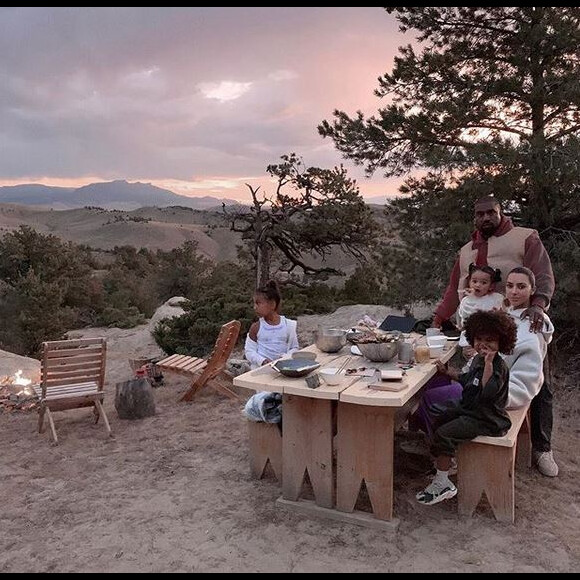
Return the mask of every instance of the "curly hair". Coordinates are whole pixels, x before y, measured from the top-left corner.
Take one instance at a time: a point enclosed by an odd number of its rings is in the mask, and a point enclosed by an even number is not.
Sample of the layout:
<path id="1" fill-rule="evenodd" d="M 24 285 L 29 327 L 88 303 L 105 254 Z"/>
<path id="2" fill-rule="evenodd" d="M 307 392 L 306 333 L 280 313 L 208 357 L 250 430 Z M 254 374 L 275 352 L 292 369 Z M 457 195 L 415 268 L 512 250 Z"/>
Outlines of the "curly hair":
<path id="1" fill-rule="evenodd" d="M 511 354 L 515 346 L 517 338 L 517 328 L 515 323 L 511 316 L 504 312 L 496 310 L 492 311 L 486 311 L 478 310 L 471 315 L 467 320 L 465 324 L 465 333 L 467 340 L 472 347 L 476 336 L 490 336 L 497 337 L 499 344 L 498 350 L 503 354 Z"/>

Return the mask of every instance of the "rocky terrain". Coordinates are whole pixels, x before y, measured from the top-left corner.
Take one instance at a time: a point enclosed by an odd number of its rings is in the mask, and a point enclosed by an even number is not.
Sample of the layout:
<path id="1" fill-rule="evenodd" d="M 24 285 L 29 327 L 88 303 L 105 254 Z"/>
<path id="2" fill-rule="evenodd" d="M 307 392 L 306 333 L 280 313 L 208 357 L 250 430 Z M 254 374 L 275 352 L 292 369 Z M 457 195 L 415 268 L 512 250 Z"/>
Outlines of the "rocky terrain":
<path id="1" fill-rule="evenodd" d="M 244 401 L 234 402 L 206 389 L 190 404 L 177 402 L 187 387 L 187 380 L 166 374 L 165 386 L 155 389 L 156 416 L 136 421 L 119 420 L 114 407 L 115 383 L 131 377 L 129 359 L 161 354 L 149 333 L 157 318 L 179 313 L 179 309 L 166 302 L 149 324 L 129 330 L 93 328 L 74 332 L 73 336 L 106 336 L 108 347 L 105 405 L 115 437 L 108 439 L 102 425 L 94 425 L 87 409 L 54 415 L 61 445 L 52 447 L 48 433 L 37 434 L 36 413 L 0 413 L 0 478 L 3 502 L 0 518 L 0 572 L 532 572 L 575 572 L 580 567 L 580 502 L 578 494 L 579 461 L 577 450 L 579 410 L 571 389 L 557 387 L 554 448 L 561 469 L 559 478 L 547 479 L 534 470 L 519 470 L 516 479 L 516 524 L 497 523 L 484 504 L 472 519 L 458 516 L 455 499 L 430 507 L 417 505 L 413 495 L 428 482 L 429 460 L 403 453 L 396 442 L 395 512 L 399 522 L 398 532 L 386 532 L 290 513 L 276 506 L 281 487 L 272 477 L 259 481 L 250 478 L 245 420 L 240 412 Z M 362 305 L 342 308 L 327 316 L 306 316 L 298 318 L 299 338 L 304 346 L 312 341 L 312 331 L 319 325 L 348 328 L 365 314 L 380 320 L 393 311 L 384 307 Z M 22 368 L 29 377 L 38 370 L 39 362 L 0 351 L 0 375 Z"/>

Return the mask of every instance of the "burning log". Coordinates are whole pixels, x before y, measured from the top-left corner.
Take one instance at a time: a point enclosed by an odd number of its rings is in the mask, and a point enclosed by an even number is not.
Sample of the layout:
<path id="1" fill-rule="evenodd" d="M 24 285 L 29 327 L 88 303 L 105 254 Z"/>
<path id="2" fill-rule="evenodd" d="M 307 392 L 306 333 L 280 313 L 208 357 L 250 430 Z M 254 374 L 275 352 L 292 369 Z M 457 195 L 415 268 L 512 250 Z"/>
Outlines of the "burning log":
<path id="1" fill-rule="evenodd" d="M 35 391 L 34 387 L 31 385 L 32 381 L 22 377 L 22 371 L 18 371 L 14 376 L 10 376 L 0 377 L 0 412 L 4 412 L 23 411 L 27 412 L 36 410 L 39 404 L 39 398 Z"/>

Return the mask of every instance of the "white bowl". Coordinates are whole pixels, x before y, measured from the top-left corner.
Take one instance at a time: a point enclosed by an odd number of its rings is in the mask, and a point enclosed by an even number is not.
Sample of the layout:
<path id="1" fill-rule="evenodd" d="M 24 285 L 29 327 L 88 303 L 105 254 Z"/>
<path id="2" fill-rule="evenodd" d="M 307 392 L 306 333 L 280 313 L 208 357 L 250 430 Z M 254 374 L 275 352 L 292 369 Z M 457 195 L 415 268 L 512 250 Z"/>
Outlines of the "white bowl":
<path id="1" fill-rule="evenodd" d="M 429 349 L 430 354 L 430 358 L 440 358 L 442 355 L 444 351 L 444 347 L 442 346 L 430 346 Z"/>
<path id="2" fill-rule="evenodd" d="M 441 336 L 428 336 L 427 339 L 427 343 L 429 347 L 443 347 L 445 346 L 447 341 L 447 337 L 443 335 Z"/>
<path id="3" fill-rule="evenodd" d="M 344 375 L 338 373 L 339 368 L 331 367 L 327 367 L 319 371 L 319 374 L 327 384 L 331 386 L 335 386 L 341 384 L 344 378 Z"/>

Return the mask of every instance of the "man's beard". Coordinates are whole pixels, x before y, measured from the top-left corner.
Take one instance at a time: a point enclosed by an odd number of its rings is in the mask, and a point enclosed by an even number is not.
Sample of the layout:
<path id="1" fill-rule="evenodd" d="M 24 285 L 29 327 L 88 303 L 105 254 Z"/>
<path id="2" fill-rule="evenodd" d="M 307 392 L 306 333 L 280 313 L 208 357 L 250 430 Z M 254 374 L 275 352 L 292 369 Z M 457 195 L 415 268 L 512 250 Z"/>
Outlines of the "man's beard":
<path id="1" fill-rule="evenodd" d="M 497 225 L 490 223 L 486 223 L 488 224 L 482 224 L 481 228 L 480 226 L 480 231 L 485 238 L 489 238 L 490 237 L 494 234 L 497 229 Z"/>

